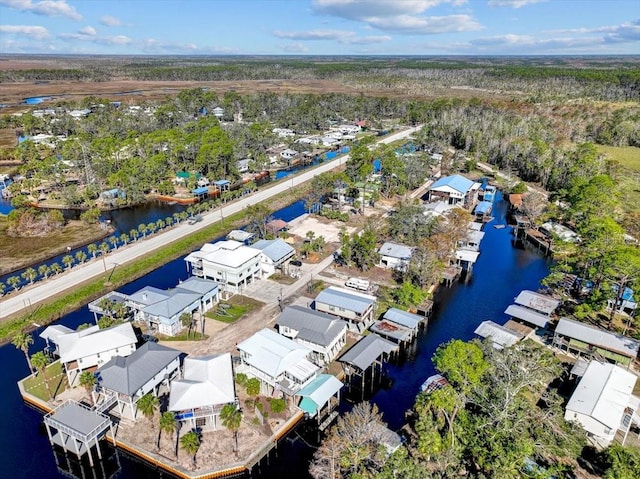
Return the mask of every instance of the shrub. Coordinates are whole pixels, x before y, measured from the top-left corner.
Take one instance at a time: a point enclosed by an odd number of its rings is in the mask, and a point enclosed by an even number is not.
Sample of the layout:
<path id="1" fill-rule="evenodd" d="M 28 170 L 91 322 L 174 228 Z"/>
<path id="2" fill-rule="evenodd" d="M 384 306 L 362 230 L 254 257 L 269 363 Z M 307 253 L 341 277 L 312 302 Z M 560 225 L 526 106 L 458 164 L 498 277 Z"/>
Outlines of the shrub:
<path id="1" fill-rule="evenodd" d="M 255 403 L 253 399 L 251 398 L 249 398 L 245 400 L 245 406 L 248 410 L 252 410 L 254 407 Z"/>
<path id="2" fill-rule="evenodd" d="M 272 412 L 278 414 L 278 413 L 282 413 L 286 408 L 286 402 L 284 398 L 279 398 L 281 399 L 275 399 L 271 400 L 270 404 L 270 408 Z"/>
<path id="3" fill-rule="evenodd" d="M 246 381 L 246 391 L 247 395 L 254 397 L 260 394 L 260 380 L 256 378 L 251 378 Z"/>
<path id="4" fill-rule="evenodd" d="M 246 374 L 242 373 L 237 373 L 235 378 L 236 382 L 239 386 L 243 386 L 246 385 L 248 379 Z"/>

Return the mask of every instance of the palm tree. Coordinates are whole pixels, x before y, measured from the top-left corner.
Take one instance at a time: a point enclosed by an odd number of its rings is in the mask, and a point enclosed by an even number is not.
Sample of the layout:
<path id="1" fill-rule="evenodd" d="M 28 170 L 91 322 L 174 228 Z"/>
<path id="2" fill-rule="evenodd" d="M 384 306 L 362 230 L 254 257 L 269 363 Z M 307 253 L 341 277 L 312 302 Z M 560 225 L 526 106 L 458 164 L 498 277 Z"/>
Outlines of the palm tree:
<path id="1" fill-rule="evenodd" d="M 20 277 L 16 276 L 11 276 L 6 280 L 8 285 L 12 287 L 13 290 L 19 290 L 18 286 L 19 286 L 21 282 Z"/>
<path id="2" fill-rule="evenodd" d="M 196 464 L 196 455 L 199 449 L 200 445 L 199 439 L 197 433 L 193 431 L 190 431 L 182 436 L 180 439 L 180 445 L 188 454 L 192 455 L 193 466 L 195 470 Z"/>
<path id="3" fill-rule="evenodd" d="M 233 432 L 234 438 L 234 451 L 237 458 L 238 456 L 238 431 L 240 427 L 242 419 L 242 411 L 238 408 L 236 404 L 230 404 L 225 405 L 222 409 L 220 417 L 223 425 L 225 427 L 230 431 Z"/>
<path id="4" fill-rule="evenodd" d="M 20 332 L 15 335 L 12 340 L 12 344 L 18 349 L 22 350 L 24 354 L 31 374 L 33 374 L 34 370 L 29 357 L 28 350 L 30 345 L 33 344 L 33 338 L 31 334 L 25 333 Z"/>
<path id="5" fill-rule="evenodd" d="M 5 283 L 4 283 L 0 281 L 0 296 L 4 295 L 6 287 Z"/>
<path id="6" fill-rule="evenodd" d="M 46 371 L 48 365 L 50 360 L 41 350 L 31 356 L 31 363 L 39 375 L 41 372 L 44 381 L 45 387 L 49 396 L 49 399 L 52 399 L 52 395 Z"/>
<path id="7" fill-rule="evenodd" d="M 98 251 L 98 246 L 95 243 L 89 244 L 87 247 L 88 252 L 93 256 L 91 257 L 95 259 L 95 258 Z"/>
<path id="8" fill-rule="evenodd" d="M 150 222 L 146 225 L 147 231 L 150 233 L 148 234 L 153 234 L 156 232 L 157 228 L 157 224 L 154 222 Z"/>
<path id="9" fill-rule="evenodd" d="M 38 267 L 38 273 L 45 279 L 47 279 L 48 275 L 51 273 L 51 269 L 49 265 L 45 264 L 43 264 Z"/>
<path id="10" fill-rule="evenodd" d="M 165 228 L 166 227 L 166 223 L 165 220 L 161 219 L 158 219 L 155 224 L 156 224 L 156 226 L 157 230 L 161 230 Z"/>
<path id="11" fill-rule="evenodd" d="M 107 242 L 103 241 L 99 246 L 99 248 L 102 254 L 105 255 L 109 252 L 111 248 Z"/>
<path id="12" fill-rule="evenodd" d="M 119 240 L 123 245 L 127 245 L 130 240 L 129 234 L 123 233 L 119 236 Z"/>
<path id="13" fill-rule="evenodd" d="M 159 430 L 158 437 L 157 448 L 160 449 L 160 442 L 162 431 L 170 434 L 177 430 L 177 421 L 174 412 L 168 411 L 161 414 L 159 421 Z"/>
<path id="14" fill-rule="evenodd" d="M 76 252 L 75 257 L 78 263 L 83 263 L 85 262 L 87 258 L 87 254 L 84 251 L 80 250 Z"/>
<path id="15" fill-rule="evenodd" d="M 137 403 L 137 408 L 145 417 L 151 421 L 151 426 L 153 430 L 154 424 L 152 420 L 159 406 L 159 402 L 158 398 L 150 393 L 148 393 L 140 398 Z"/>
<path id="16" fill-rule="evenodd" d="M 118 244 L 119 239 L 115 236 L 110 236 L 108 239 L 109 243 L 111 244 L 112 248 L 117 250 Z"/>
<path id="17" fill-rule="evenodd" d="M 143 224 L 138 225 L 138 229 L 139 233 L 143 235 L 143 238 L 145 238 L 148 231 L 147 225 Z"/>
<path id="18" fill-rule="evenodd" d="M 192 315 L 188 313 L 182 313 L 179 318 L 183 326 L 184 327 L 188 327 L 187 340 L 189 339 L 192 325 Z"/>
<path id="19" fill-rule="evenodd" d="M 55 274 L 58 274 L 62 272 L 63 270 L 61 266 L 56 262 L 53 262 L 50 267 L 52 272 Z"/>
<path id="20" fill-rule="evenodd" d="M 69 255 L 65 255 L 62 259 L 62 263 L 65 265 L 66 269 L 70 269 L 74 262 L 74 260 L 73 256 Z"/>
<path id="21" fill-rule="evenodd" d="M 91 394 L 91 392 L 97 383 L 97 379 L 92 371 L 85 371 L 80 374 L 79 381 L 80 386 L 84 387 L 88 394 L 91 399 L 91 403 L 93 404 L 93 397 Z"/>
<path id="22" fill-rule="evenodd" d="M 173 217 L 175 222 L 178 223 L 180 222 L 182 218 L 181 217 L 181 212 L 176 212 L 172 215 Z"/>
<path id="23" fill-rule="evenodd" d="M 139 232 L 136 228 L 130 230 L 129 235 L 133 241 L 137 241 L 137 239 L 139 236 Z"/>
<path id="24" fill-rule="evenodd" d="M 169 227 L 173 224 L 174 220 L 173 216 L 169 216 L 165 218 L 165 224 Z"/>
<path id="25" fill-rule="evenodd" d="M 22 278 L 30 282 L 28 283 L 32 285 L 37 276 L 37 273 L 35 269 L 31 267 L 29 267 L 21 274 Z"/>

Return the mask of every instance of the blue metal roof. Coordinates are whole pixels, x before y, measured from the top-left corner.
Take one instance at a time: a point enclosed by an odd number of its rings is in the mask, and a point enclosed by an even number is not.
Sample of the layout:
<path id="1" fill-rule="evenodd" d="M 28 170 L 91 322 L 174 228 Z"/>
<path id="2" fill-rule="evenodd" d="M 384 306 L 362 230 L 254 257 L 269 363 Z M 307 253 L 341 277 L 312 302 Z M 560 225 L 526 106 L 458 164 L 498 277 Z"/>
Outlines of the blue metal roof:
<path id="1" fill-rule="evenodd" d="M 218 186 L 223 186 L 231 184 L 229 180 L 216 180 L 218 181 L 214 181 L 214 184 Z"/>
<path id="2" fill-rule="evenodd" d="M 453 175 L 446 177 L 442 178 L 435 182 L 429 189 L 433 189 L 441 187 L 448 186 L 452 188 L 457 191 L 465 193 L 473 186 L 474 182 L 460 175 Z"/>
<path id="3" fill-rule="evenodd" d="M 208 187 L 202 187 L 192 190 L 192 194 L 197 195 L 208 194 Z"/>
<path id="4" fill-rule="evenodd" d="M 486 214 L 490 212 L 492 208 L 492 202 L 488 201 L 482 201 L 477 204 L 477 205 L 475 209 L 475 214 Z"/>

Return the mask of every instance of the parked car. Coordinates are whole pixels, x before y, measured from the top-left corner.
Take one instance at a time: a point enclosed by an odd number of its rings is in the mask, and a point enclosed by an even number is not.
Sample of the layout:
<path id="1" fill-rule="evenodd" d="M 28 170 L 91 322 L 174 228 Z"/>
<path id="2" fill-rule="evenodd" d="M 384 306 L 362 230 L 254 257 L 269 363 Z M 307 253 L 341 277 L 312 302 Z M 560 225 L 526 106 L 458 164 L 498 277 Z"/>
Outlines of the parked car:
<path id="1" fill-rule="evenodd" d="M 302 266 L 302 262 L 299 260 L 291 260 L 290 263 L 293 266 L 300 267 Z"/>
<path id="2" fill-rule="evenodd" d="M 152 342 L 156 343 L 158 342 L 158 338 L 152 335 L 148 334 L 142 334 L 141 336 L 141 340 L 145 342 Z"/>

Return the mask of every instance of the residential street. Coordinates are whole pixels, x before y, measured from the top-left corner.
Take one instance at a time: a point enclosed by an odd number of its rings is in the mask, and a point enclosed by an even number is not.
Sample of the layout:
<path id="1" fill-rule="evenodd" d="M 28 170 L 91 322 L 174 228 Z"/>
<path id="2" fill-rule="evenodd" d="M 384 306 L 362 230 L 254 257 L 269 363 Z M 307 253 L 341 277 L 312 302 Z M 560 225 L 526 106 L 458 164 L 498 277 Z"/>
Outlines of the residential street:
<path id="1" fill-rule="evenodd" d="M 201 222 L 191 225 L 185 222 L 111 252 L 106 255 L 74 267 L 70 270 L 25 288 L 16 294 L 9 294 L 0 300 L 0 322 L 14 314 L 31 311 L 40 303 L 55 295 L 59 294 L 76 286 L 89 279 L 108 274 L 113 268 L 126 263 L 195 231 L 220 221 L 222 217 L 226 217 L 240 211 L 248 205 L 258 203 L 308 181 L 317 175 L 333 169 L 347 161 L 349 155 L 346 155 L 325 163 L 279 183 L 204 214 Z M 385 137 L 378 143 L 389 143 L 406 138 L 420 129 L 419 125 Z"/>

